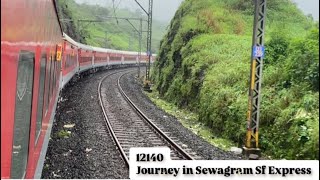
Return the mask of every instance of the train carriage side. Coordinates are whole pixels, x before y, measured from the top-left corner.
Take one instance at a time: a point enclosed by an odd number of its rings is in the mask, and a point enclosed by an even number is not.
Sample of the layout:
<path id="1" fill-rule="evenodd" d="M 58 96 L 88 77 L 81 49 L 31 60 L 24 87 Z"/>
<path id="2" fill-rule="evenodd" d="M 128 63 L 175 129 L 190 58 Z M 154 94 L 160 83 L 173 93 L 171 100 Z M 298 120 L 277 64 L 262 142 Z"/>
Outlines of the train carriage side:
<path id="1" fill-rule="evenodd" d="M 148 61 L 148 57 L 146 53 L 142 53 L 141 56 L 141 62 L 139 62 L 143 65 L 146 65 Z"/>
<path id="2" fill-rule="evenodd" d="M 63 49 L 62 68 L 62 81 L 61 88 L 63 88 L 72 78 L 77 72 L 78 68 L 78 49 L 77 44 L 79 44 L 65 34 L 63 40 L 64 40 Z"/>
<path id="3" fill-rule="evenodd" d="M 95 69 L 97 67 L 107 66 L 109 61 L 109 54 L 108 49 L 99 48 L 97 47 L 93 47 L 94 55 L 94 65 Z"/>
<path id="4" fill-rule="evenodd" d="M 62 45 L 62 31 L 57 16 L 55 6 L 55 1 L 49 0 L 30 0 L 26 1 L 14 0 L 1 0 L 1 26 L 6 28 L 1 28 L 1 178 L 40 178 L 43 163 L 51 130 L 54 112 L 58 97 L 61 67 L 61 62 L 57 58 L 59 46 L 57 45 Z"/>
<path id="5" fill-rule="evenodd" d="M 156 59 L 157 54 L 152 54 L 151 59 L 151 63 L 154 63 Z"/>
<path id="6" fill-rule="evenodd" d="M 138 62 L 138 52 L 128 51 L 126 52 L 125 52 L 123 56 L 124 56 L 124 64 L 137 64 Z"/>
<path id="7" fill-rule="evenodd" d="M 79 73 L 89 70 L 92 68 L 93 68 L 93 56 L 94 58 L 93 52 L 93 48 L 90 46 L 89 46 L 82 44 L 78 43 L 78 53 L 79 69 Z"/>
<path id="8" fill-rule="evenodd" d="M 60 88 L 65 86 L 75 74 L 89 70 L 94 67 L 119 65 L 126 64 L 136 64 L 138 53 L 133 52 L 96 48 L 78 43 L 73 40 L 65 34 L 62 33 L 56 12 L 55 1 L 51 0 L 30 0 L 26 1 L 14 0 L 1 0 L 1 25 L 7 27 L 1 30 L 1 147 L 1 170 L 1 178 L 40 178 L 49 139 Z M 146 63 L 147 56 L 144 53 L 142 62 Z M 19 13 L 16 13 L 14 6 L 20 9 Z M 62 53 L 61 60 L 58 56 Z"/>
<path id="9" fill-rule="evenodd" d="M 111 50 L 110 54 L 109 55 L 109 65 L 113 66 L 116 65 L 121 65 L 123 62 L 123 53 L 122 55 L 121 51 L 115 50 Z"/>

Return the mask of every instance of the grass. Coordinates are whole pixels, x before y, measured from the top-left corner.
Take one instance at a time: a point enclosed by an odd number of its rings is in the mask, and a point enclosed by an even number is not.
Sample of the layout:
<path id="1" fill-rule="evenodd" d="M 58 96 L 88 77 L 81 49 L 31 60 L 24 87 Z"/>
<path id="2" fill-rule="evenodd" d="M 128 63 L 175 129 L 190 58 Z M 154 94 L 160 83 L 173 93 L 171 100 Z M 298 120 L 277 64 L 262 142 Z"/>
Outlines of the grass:
<path id="1" fill-rule="evenodd" d="M 155 92 L 157 91 L 152 91 L 151 93 L 147 92 L 144 93 L 149 97 L 151 101 L 157 105 L 158 107 L 162 109 L 167 113 L 175 117 L 180 121 L 182 125 L 190 130 L 194 133 L 208 142 L 213 145 L 224 150 L 229 151 L 231 147 L 235 147 L 237 145 L 236 144 L 229 140 L 215 136 L 214 135 L 211 130 L 211 129 L 206 126 L 198 120 L 198 115 L 188 110 L 179 108 L 175 105 L 160 98 L 159 97 L 159 93 Z"/>
<path id="2" fill-rule="evenodd" d="M 245 140 L 251 52 L 253 13 L 253 6 L 252 1 L 240 0 L 225 1 L 221 0 L 187 0 L 182 3 L 171 23 L 169 30 L 163 39 L 160 48 L 151 76 L 159 97 L 172 105 L 166 106 L 159 104 L 179 118 L 182 123 L 209 141 L 211 137 L 217 137 L 229 140 L 236 143 Z M 259 132 L 260 146 L 266 154 L 278 159 L 318 159 L 319 145 L 319 140 L 317 124 L 319 124 L 319 105 L 315 103 L 319 96 L 319 65 L 318 61 L 319 49 L 319 26 L 305 16 L 290 0 L 269 0 L 266 24 L 266 58 L 264 59 L 260 124 Z M 184 115 L 178 115 L 182 111 L 176 108 L 187 109 L 197 116 L 192 120 L 185 120 Z M 300 116 L 298 112 L 304 112 L 309 116 Z M 197 129 L 199 127 L 209 130 L 205 131 Z"/>

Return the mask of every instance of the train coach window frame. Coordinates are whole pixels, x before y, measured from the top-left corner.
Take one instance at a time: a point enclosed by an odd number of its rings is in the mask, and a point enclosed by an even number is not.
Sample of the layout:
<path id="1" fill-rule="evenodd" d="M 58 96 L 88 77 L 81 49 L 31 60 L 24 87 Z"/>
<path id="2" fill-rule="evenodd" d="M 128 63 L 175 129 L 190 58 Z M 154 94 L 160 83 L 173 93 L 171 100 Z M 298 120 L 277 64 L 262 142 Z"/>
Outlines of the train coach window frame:
<path id="1" fill-rule="evenodd" d="M 49 89 L 48 98 L 49 105 L 50 107 L 50 103 L 52 98 L 52 93 L 53 85 L 52 80 L 53 82 L 54 67 L 55 69 L 54 65 L 54 61 L 53 56 L 51 53 L 50 60 L 51 58 L 50 63 L 50 70 L 49 85 Z"/>
<path id="2" fill-rule="evenodd" d="M 71 55 L 69 54 L 67 54 L 66 66 L 65 67 L 66 69 L 70 67 L 70 63 Z"/>
<path id="3" fill-rule="evenodd" d="M 36 139 L 35 144 L 37 144 L 40 134 L 42 128 L 44 104 L 45 98 L 44 96 L 45 88 L 46 73 L 47 59 L 47 54 L 43 54 L 40 61 L 40 65 L 39 82 L 38 100 L 37 113 L 36 130 L 35 135 Z"/>
<path id="4" fill-rule="evenodd" d="M 64 68 L 67 68 L 68 54 L 66 54 L 65 57 L 64 62 L 63 60 Z"/>
<path id="5" fill-rule="evenodd" d="M 27 167 L 29 150 L 30 136 L 30 130 L 32 115 L 32 108 L 33 92 L 34 80 L 35 58 L 35 53 L 28 51 L 20 51 L 17 67 L 16 92 L 15 108 L 14 123 L 13 138 L 11 166 L 11 172 L 10 179 L 20 179 L 25 177 Z"/>
<path id="6" fill-rule="evenodd" d="M 49 108 L 50 101 L 49 103 L 50 98 L 49 100 L 50 83 L 50 78 L 51 72 L 50 74 L 51 66 L 51 60 L 52 60 L 50 56 L 48 59 L 47 57 L 48 63 L 47 61 L 46 74 L 46 88 L 45 97 L 46 95 L 45 100 L 45 104 L 46 108 L 45 106 L 46 112 L 45 114 L 46 116 Z"/>
<path id="7" fill-rule="evenodd" d="M 54 95 L 54 91 L 56 87 L 56 78 L 57 64 L 56 58 L 57 58 L 56 54 L 54 54 L 53 57 L 53 70 L 52 83 L 51 81 L 52 85 L 51 92 L 51 98 L 49 99 L 52 99 Z"/>

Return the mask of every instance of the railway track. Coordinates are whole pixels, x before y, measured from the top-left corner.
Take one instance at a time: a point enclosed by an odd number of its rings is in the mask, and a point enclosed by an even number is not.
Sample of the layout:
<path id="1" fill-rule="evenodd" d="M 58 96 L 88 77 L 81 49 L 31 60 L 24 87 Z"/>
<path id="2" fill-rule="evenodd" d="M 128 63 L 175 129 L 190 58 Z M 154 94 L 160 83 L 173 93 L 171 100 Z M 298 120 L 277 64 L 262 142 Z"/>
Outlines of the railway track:
<path id="1" fill-rule="evenodd" d="M 131 100 L 123 90 L 120 84 L 120 79 L 125 75 L 131 71 L 126 70 L 109 74 L 102 78 L 98 87 L 98 92 L 100 104 L 105 118 L 105 122 L 127 166 L 129 167 L 129 149 L 132 147 L 153 147 L 168 146 L 171 150 L 171 158 L 174 160 L 182 159 L 187 160 L 193 160 L 194 158 L 175 142 L 152 122 Z M 108 93 L 108 96 L 105 94 Z"/>

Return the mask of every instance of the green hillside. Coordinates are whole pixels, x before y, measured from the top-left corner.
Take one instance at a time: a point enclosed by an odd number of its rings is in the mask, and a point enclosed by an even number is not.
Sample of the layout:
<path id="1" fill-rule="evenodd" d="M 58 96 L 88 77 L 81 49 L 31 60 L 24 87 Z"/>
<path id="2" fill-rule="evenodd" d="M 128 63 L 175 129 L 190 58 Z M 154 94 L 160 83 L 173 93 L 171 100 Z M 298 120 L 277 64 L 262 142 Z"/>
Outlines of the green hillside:
<path id="1" fill-rule="evenodd" d="M 254 4 L 251 1 L 240 0 L 185 0 L 176 13 L 174 18 L 171 22 L 169 30 L 161 42 L 157 60 L 152 71 L 152 79 L 158 92 L 162 98 L 181 107 L 192 111 L 200 116 L 198 120 L 211 128 L 213 134 L 237 142 L 245 137 L 246 115 L 248 96 Z M 260 145 L 264 152 L 276 159 L 284 158 L 289 159 L 319 159 L 319 62 L 319 25 L 307 17 L 289 0 L 267 0 L 266 48 L 266 55 L 262 87 L 262 96 L 260 124 Z"/>
<path id="2" fill-rule="evenodd" d="M 105 22 L 98 22 L 90 23 L 78 21 L 79 19 L 92 20 L 104 20 L 103 17 L 114 16 L 113 9 L 103 8 L 105 7 L 82 4 L 78 4 L 71 0 L 57 0 L 60 19 L 71 19 L 74 21 L 72 22 L 65 20 L 62 21 L 64 31 L 72 37 L 80 41 L 89 45 L 108 48 L 124 50 L 129 50 L 138 51 L 139 47 L 138 35 L 131 25 L 127 21 L 118 19 L 118 24 L 116 19 L 109 19 Z M 162 23 L 154 19 L 153 24 L 152 51 L 156 53 L 159 48 L 160 40 L 164 35 L 166 26 Z M 125 17 L 140 18 L 142 13 L 138 11 L 136 12 L 131 12 L 125 9 L 117 9 L 116 14 L 117 17 Z M 142 43 L 143 52 L 146 52 L 146 33 L 144 33 Z M 130 21 L 138 30 L 140 26 L 140 21 Z M 147 23 L 143 22 L 143 30 L 147 31 Z M 144 15 L 142 19 L 147 19 Z"/>

